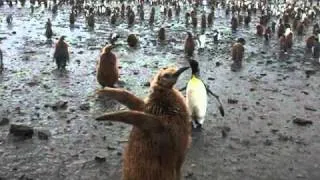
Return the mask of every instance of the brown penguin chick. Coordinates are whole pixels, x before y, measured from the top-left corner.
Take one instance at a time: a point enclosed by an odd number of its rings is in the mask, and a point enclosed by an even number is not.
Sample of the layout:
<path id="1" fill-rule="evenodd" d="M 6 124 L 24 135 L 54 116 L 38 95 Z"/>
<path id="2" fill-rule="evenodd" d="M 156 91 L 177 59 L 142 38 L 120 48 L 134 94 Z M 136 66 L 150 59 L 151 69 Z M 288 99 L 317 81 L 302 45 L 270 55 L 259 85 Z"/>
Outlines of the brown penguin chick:
<path id="1" fill-rule="evenodd" d="M 49 21 L 47 21 L 45 26 L 46 30 L 45 34 L 48 39 L 52 39 L 51 38 L 53 34 L 52 29 L 52 25 L 50 19 L 47 20 Z"/>
<path id="2" fill-rule="evenodd" d="M 280 42 L 280 50 L 284 50 L 282 51 L 287 52 L 287 46 L 286 39 L 285 35 L 281 35 L 279 40 Z"/>
<path id="3" fill-rule="evenodd" d="M 172 8 L 169 8 L 168 13 L 168 18 L 171 19 L 173 15 L 172 10 Z"/>
<path id="4" fill-rule="evenodd" d="M 314 45 L 315 37 L 315 35 L 313 35 L 309 36 L 306 40 L 306 48 L 309 50 L 311 50 Z"/>
<path id="5" fill-rule="evenodd" d="M 185 40 L 185 44 L 184 49 L 185 53 L 189 56 L 192 56 L 195 49 L 195 44 L 192 33 L 191 32 L 187 32 L 187 36 Z"/>
<path id="6" fill-rule="evenodd" d="M 138 42 L 138 41 L 137 37 L 133 34 L 130 34 L 127 39 L 127 42 L 130 47 L 136 47 Z"/>
<path id="7" fill-rule="evenodd" d="M 320 28 L 318 23 L 316 23 L 315 25 L 314 23 L 313 30 L 313 34 L 316 35 L 320 33 Z"/>
<path id="8" fill-rule="evenodd" d="M 135 16 L 134 12 L 132 11 L 130 11 L 128 18 L 128 25 L 130 26 L 134 24 Z"/>
<path id="9" fill-rule="evenodd" d="M 244 20 L 246 26 L 248 26 L 251 21 L 251 16 L 246 16 Z"/>
<path id="10" fill-rule="evenodd" d="M 187 27 L 189 25 L 190 13 L 188 12 L 186 12 L 185 17 L 185 23 Z"/>
<path id="11" fill-rule="evenodd" d="M 153 7 L 152 7 L 149 20 L 149 25 L 153 25 L 154 21 L 155 12 L 155 8 Z"/>
<path id="12" fill-rule="evenodd" d="M 232 31 L 236 31 L 238 26 L 238 20 L 234 15 L 231 20 L 231 25 Z"/>
<path id="13" fill-rule="evenodd" d="M 92 28 L 94 28 L 95 23 L 95 19 L 94 14 L 90 14 L 88 17 L 88 21 L 87 19 L 88 23 L 88 26 Z"/>
<path id="14" fill-rule="evenodd" d="M 272 32 L 271 27 L 267 27 L 265 30 L 264 34 L 266 42 L 267 41 L 270 39 Z"/>
<path id="15" fill-rule="evenodd" d="M 125 5 L 126 4 L 122 3 L 121 8 L 121 17 L 124 18 L 125 16 L 125 11 L 126 7 L 125 9 Z"/>
<path id="16" fill-rule="evenodd" d="M 291 32 L 289 33 L 285 36 L 287 47 L 288 48 L 292 48 L 293 42 L 293 33 Z"/>
<path id="17" fill-rule="evenodd" d="M 260 24 L 259 23 L 256 27 L 256 32 L 258 36 L 262 36 L 263 34 L 264 29 L 262 25 Z"/>
<path id="18" fill-rule="evenodd" d="M 158 39 L 161 41 L 165 41 L 166 37 L 165 32 L 165 28 L 161 27 L 158 34 Z"/>
<path id="19" fill-rule="evenodd" d="M 208 26 L 212 26 L 213 22 L 214 14 L 215 13 L 211 12 L 208 14 L 207 20 L 208 22 Z"/>
<path id="20" fill-rule="evenodd" d="M 191 137 L 191 122 L 184 96 L 177 90 L 174 86 L 180 74 L 188 68 L 182 68 L 178 70 L 175 68 L 163 68 L 156 74 L 151 82 L 150 90 L 150 94 L 144 101 L 127 91 L 122 89 L 114 88 L 105 88 L 97 93 L 101 95 L 106 95 L 114 99 L 127 106 L 131 110 L 109 113 L 107 113 L 97 118 L 98 121 L 115 121 L 133 125 L 125 152 L 123 156 L 122 180 L 180 180 L 182 175 L 182 166 L 184 162 L 187 151 L 190 145 Z"/>
<path id="21" fill-rule="evenodd" d="M 118 81 L 119 77 L 119 71 L 118 66 L 119 64 L 117 59 L 114 53 L 111 52 L 112 46 L 113 45 L 106 45 L 103 49 L 101 54 L 100 56 L 100 60 L 98 61 L 97 68 L 97 80 L 99 84 L 103 87 L 107 87 L 106 86 L 110 87 L 114 87 L 114 84 Z"/>
<path id="22" fill-rule="evenodd" d="M 117 19 L 117 15 L 115 13 L 111 15 L 111 22 L 110 22 L 113 26 L 115 24 Z"/>
<path id="23" fill-rule="evenodd" d="M 75 22 L 75 13 L 72 11 L 69 16 L 69 21 L 72 26 Z"/>
<path id="24" fill-rule="evenodd" d="M 304 25 L 303 22 L 299 22 L 296 29 L 297 31 L 297 35 L 302 36 L 303 34 L 304 29 Z"/>
<path id="25" fill-rule="evenodd" d="M 144 21 L 144 12 L 143 8 L 141 8 L 139 13 L 140 19 L 140 21 Z"/>
<path id="26" fill-rule="evenodd" d="M 285 28 L 284 24 L 281 23 L 279 26 L 278 30 L 278 34 L 277 32 L 279 38 L 283 35 L 284 35 L 285 32 Z"/>
<path id="27" fill-rule="evenodd" d="M 204 14 L 202 14 L 201 19 L 201 28 L 204 29 L 205 29 L 207 25 L 206 22 L 206 15 Z"/>
<path id="28" fill-rule="evenodd" d="M 244 54 L 244 49 L 245 51 L 243 44 L 244 46 L 245 42 L 244 39 L 240 38 L 239 39 L 236 43 L 235 42 L 232 46 L 231 55 L 232 53 L 232 59 L 234 63 L 237 67 L 241 67 L 242 65 L 242 61 Z"/>
<path id="29" fill-rule="evenodd" d="M 54 55 L 54 58 L 56 62 L 58 70 L 59 69 L 64 69 L 66 65 L 69 60 L 68 44 L 64 42 L 64 36 L 61 36 L 57 43 L 56 43 Z"/>

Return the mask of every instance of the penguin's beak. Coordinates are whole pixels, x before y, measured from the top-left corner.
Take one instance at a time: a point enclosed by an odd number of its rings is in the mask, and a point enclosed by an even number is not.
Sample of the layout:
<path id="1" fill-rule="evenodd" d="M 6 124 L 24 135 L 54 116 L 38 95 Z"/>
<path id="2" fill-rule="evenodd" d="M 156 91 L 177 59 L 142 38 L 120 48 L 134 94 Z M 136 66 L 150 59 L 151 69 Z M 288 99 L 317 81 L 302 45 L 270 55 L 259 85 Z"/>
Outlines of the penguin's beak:
<path id="1" fill-rule="evenodd" d="M 184 67 L 179 69 L 171 76 L 174 77 L 176 79 L 185 71 L 190 68 L 188 67 Z"/>

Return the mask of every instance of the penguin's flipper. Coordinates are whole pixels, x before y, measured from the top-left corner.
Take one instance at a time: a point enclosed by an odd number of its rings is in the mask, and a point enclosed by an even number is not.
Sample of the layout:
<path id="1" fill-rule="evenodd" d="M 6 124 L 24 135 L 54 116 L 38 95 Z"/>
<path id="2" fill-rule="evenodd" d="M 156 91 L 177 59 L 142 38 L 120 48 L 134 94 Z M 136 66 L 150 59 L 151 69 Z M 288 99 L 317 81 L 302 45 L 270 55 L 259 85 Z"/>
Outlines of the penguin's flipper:
<path id="1" fill-rule="evenodd" d="M 217 95 L 210 90 L 206 84 L 205 86 L 208 93 L 216 98 L 219 104 L 219 110 L 222 116 L 224 116 L 225 112 L 224 114 L 224 109 L 218 95 Z"/>
<path id="2" fill-rule="evenodd" d="M 179 91 L 182 91 L 186 90 L 187 86 L 184 87 L 179 89 Z"/>
<path id="3" fill-rule="evenodd" d="M 118 101 L 128 107 L 129 109 L 139 111 L 143 111 L 145 104 L 143 100 L 137 97 L 128 91 L 123 89 L 118 88 L 114 88 L 106 87 L 105 88 L 97 91 L 96 93 L 100 95 L 105 95 L 110 97 Z"/>
<path id="4" fill-rule="evenodd" d="M 138 111 L 123 111 L 119 112 L 107 113 L 101 116 L 96 118 L 95 120 L 100 121 L 114 121 L 121 122 L 132 125 L 141 129 L 142 130 L 152 132 L 156 132 L 162 129 L 162 125 L 160 121 L 156 116 L 142 112 Z"/>

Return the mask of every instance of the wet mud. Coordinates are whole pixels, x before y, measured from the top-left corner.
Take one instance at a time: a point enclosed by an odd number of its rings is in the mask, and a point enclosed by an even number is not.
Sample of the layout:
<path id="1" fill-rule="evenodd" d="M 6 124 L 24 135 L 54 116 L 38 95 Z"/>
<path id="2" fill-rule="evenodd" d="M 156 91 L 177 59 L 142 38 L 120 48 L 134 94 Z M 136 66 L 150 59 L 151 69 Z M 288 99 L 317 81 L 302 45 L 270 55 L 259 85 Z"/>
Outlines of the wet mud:
<path id="1" fill-rule="evenodd" d="M 3 52 L 5 68 L 0 77 L 0 180 L 22 179 L 83 180 L 121 179 L 121 157 L 131 127 L 117 123 L 101 123 L 93 120 L 104 112 L 118 111 L 125 108 L 118 103 L 107 98 L 102 98 L 94 95 L 95 91 L 100 88 L 95 78 L 95 66 L 101 49 L 108 40 L 110 33 L 116 32 L 121 36 L 117 42 L 120 46 L 113 50 L 120 62 L 120 86 L 133 92 L 142 98 L 148 94 L 148 82 L 159 68 L 169 65 L 183 66 L 188 64 L 184 55 L 184 42 L 187 30 L 199 34 L 201 30 L 199 21 L 197 29 L 186 28 L 184 22 L 184 13 L 186 9 L 183 8 L 179 19 L 175 18 L 163 22 L 158 6 L 156 10 L 156 23 L 151 29 L 147 20 L 141 23 L 137 17 L 134 27 L 128 27 L 126 20 L 120 21 L 117 26 L 110 26 L 110 18 L 97 16 L 94 31 L 88 28 L 82 15 L 78 17 L 73 28 L 69 26 L 69 6 L 64 5 L 54 17 L 50 11 L 36 8 L 34 14 L 30 14 L 27 2 L 26 8 L 16 8 L 0 7 L 0 47 Z M 192 146 L 188 153 L 183 171 L 184 179 L 197 180 L 290 180 L 301 179 L 316 180 L 320 178 L 320 109 L 320 83 L 319 62 L 305 52 L 305 38 L 312 32 L 310 27 L 303 37 L 295 36 L 293 48 L 286 54 L 280 53 L 278 40 L 275 34 L 267 44 L 262 37 L 255 36 L 255 26 L 258 22 L 259 12 L 248 27 L 241 25 L 235 33 L 231 33 L 230 18 L 222 9 L 216 11 L 213 26 L 206 29 L 207 42 L 203 50 L 197 49 L 193 59 L 199 60 L 202 79 L 209 85 L 211 90 L 219 95 L 225 109 L 225 117 L 220 117 L 214 97 L 209 99 L 208 112 L 202 132 L 194 132 Z M 54 44 L 61 35 L 65 35 L 70 47 L 70 63 L 64 72 L 57 71 L 53 60 Z M 245 55 L 242 69 L 237 72 L 230 71 L 231 59 L 231 45 L 239 37 L 246 38 Z M 10 134 L 10 124 L 22 124 L 33 128 L 36 132 L 32 138 L 18 139 Z M 51 18 L 54 36 L 51 42 L 46 40 L 44 28 L 47 18 Z M 138 48 L 129 48 L 126 43 L 128 33 L 136 33 L 139 39 Z M 165 25 L 168 42 L 161 44 L 157 41 L 158 29 Z M 192 72 L 188 71 L 179 80 L 177 87 L 184 87 Z M 213 29 L 223 33 L 218 44 L 213 43 Z M 13 13 L 13 24 L 9 27 L 4 19 L 9 13 Z M 293 123 L 296 118 L 313 122 L 306 124 Z M 149 18 L 150 7 L 145 4 L 145 19 Z"/>

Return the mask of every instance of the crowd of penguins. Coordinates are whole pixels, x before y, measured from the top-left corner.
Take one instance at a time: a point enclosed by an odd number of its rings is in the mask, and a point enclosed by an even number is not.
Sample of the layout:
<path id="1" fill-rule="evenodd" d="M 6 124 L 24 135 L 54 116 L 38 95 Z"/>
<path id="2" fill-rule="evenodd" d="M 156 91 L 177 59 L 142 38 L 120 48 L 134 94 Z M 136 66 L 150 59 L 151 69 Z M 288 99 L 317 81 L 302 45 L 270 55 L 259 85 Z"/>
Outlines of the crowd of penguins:
<path id="1" fill-rule="evenodd" d="M 115 33 L 110 34 L 109 41 L 102 50 L 97 66 L 97 81 L 104 88 L 97 91 L 99 95 L 108 96 L 127 106 L 129 110 L 103 114 L 95 119 L 99 121 L 117 121 L 133 125 L 133 127 L 124 156 L 122 175 L 122 180 L 176 180 L 181 179 L 184 160 L 191 143 L 191 128 L 201 128 L 205 119 L 207 104 L 207 93 L 213 96 L 218 100 L 220 113 L 224 117 L 224 110 L 218 96 L 212 92 L 200 77 L 198 62 L 192 59 L 196 46 L 196 40 L 201 41 L 198 36 L 194 36 L 191 32 L 188 32 L 185 41 L 184 50 L 191 66 L 179 68 L 169 67 L 160 69 L 150 82 L 150 93 L 147 98 L 141 99 L 128 91 L 115 86 L 119 79 L 119 62 L 112 50 L 116 45 L 119 35 Z M 210 13 L 201 15 L 200 24 L 202 30 L 213 24 L 215 10 L 219 8 L 224 9 L 226 15 L 233 15 L 230 22 L 232 31 L 237 31 L 240 24 L 250 25 L 251 16 L 260 13 L 260 20 L 256 27 L 256 35 L 264 37 L 263 41 L 269 41 L 272 36 L 276 36 L 279 42 L 281 51 L 288 54 L 288 49 L 292 48 L 294 32 L 298 37 L 305 34 L 311 25 L 312 33 L 306 38 L 306 48 L 315 58 L 319 58 L 320 48 L 319 38 L 320 30 L 317 20 L 320 14 L 319 2 L 305 1 L 301 4 L 297 1 L 286 2 L 282 8 L 277 8 L 268 4 L 265 0 L 249 2 L 240 0 L 230 1 L 218 1 L 212 0 L 207 3 L 211 9 Z M 147 3 L 152 6 L 148 21 L 150 26 L 154 25 L 155 17 L 155 6 L 162 6 L 163 14 L 171 19 L 174 11 L 176 16 L 180 16 L 181 4 L 191 4 L 195 7 L 185 14 L 185 25 L 197 28 L 198 24 L 198 7 L 202 5 L 202 1 L 198 0 L 179 1 L 167 0 L 140 1 L 136 3 L 138 12 L 134 12 L 132 7 L 122 2 L 116 7 L 111 8 L 108 4 L 110 1 L 101 0 L 99 5 L 90 5 L 81 0 L 63 0 L 58 2 L 54 0 L 50 3 L 46 0 L 36 2 L 50 9 L 53 13 L 57 13 L 59 7 L 67 4 L 71 6 L 70 25 L 73 25 L 80 14 L 85 14 L 87 26 L 94 28 L 95 24 L 95 16 L 109 16 L 111 24 L 116 24 L 119 18 L 126 19 L 129 26 L 136 22 L 135 13 L 139 14 L 140 21 L 145 21 L 144 6 Z M 58 69 L 64 69 L 69 61 L 68 45 L 65 41 L 65 36 L 61 36 L 55 46 L 54 58 Z M 234 69 L 241 68 L 244 51 L 245 39 L 239 37 L 232 46 L 231 53 Z M 191 67 L 192 75 L 186 87 L 179 90 L 175 89 L 174 86 L 180 75 Z M 127 36 L 128 47 L 137 47 L 138 39 L 133 33 Z M 45 27 L 45 34 L 48 39 L 52 38 L 53 34 L 51 22 L 49 18 Z M 166 41 L 166 29 L 162 27 L 158 33 L 158 41 Z M 11 7 L 18 2 L 0 0 L 0 6 L 7 6 Z M 8 15 L 6 19 L 7 23 L 11 24 L 13 19 L 12 15 Z M 30 0 L 32 14 L 34 10 L 35 0 Z M 0 49 L 0 69 L 3 69 L 2 54 Z M 218 31 L 214 36 L 213 41 L 218 41 Z M 182 90 L 186 90 L 186 98 L 181 94 Z M 20 0 L 21 5 L 25 4 L 25 0 Z M 312 5 L 317 2 L 317 6 Z"/>

